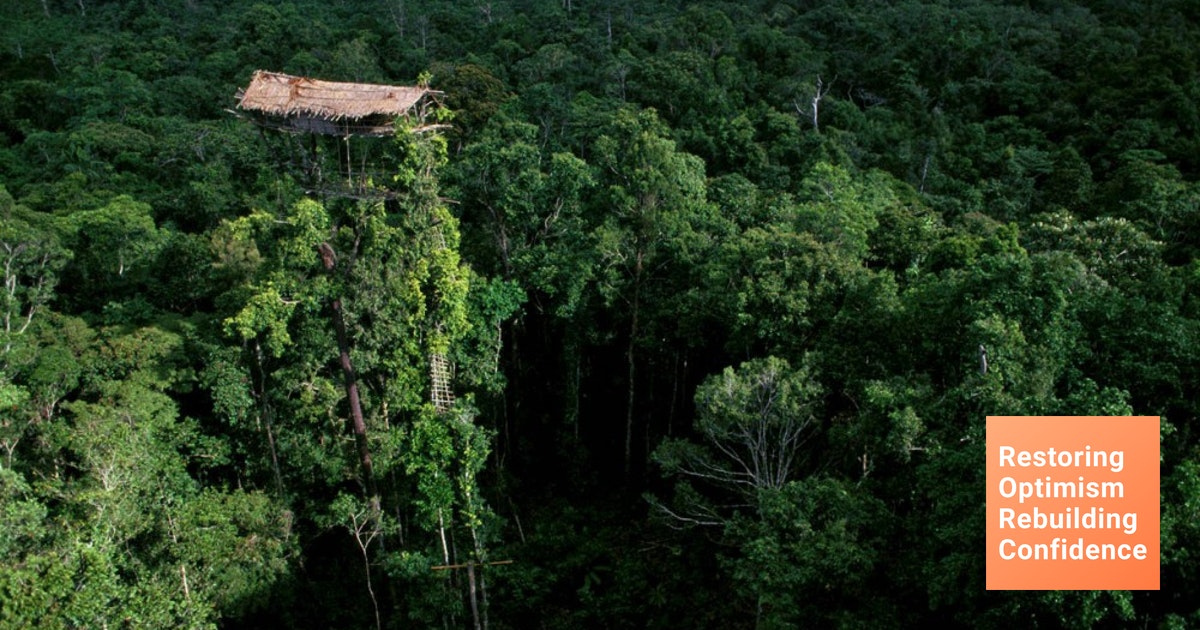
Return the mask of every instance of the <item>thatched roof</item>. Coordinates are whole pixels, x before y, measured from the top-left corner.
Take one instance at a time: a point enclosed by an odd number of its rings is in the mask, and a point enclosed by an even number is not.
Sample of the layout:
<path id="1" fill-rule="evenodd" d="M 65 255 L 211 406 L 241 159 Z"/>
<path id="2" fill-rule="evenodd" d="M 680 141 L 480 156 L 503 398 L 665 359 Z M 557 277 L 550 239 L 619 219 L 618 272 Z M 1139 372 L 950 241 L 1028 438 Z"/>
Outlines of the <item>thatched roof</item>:
<path id="1" fill-rule="evenodd" d="M 308 117 L 332 121 L 359 120 L 380 116 L 400 116 L 408 114 L 426 95 L 434 92 L 425 88 L 325 81 L 259 70 L 254 73 L 248 87 L 238 93 L 239 107 L 244 110 L 279 117 Z"/>

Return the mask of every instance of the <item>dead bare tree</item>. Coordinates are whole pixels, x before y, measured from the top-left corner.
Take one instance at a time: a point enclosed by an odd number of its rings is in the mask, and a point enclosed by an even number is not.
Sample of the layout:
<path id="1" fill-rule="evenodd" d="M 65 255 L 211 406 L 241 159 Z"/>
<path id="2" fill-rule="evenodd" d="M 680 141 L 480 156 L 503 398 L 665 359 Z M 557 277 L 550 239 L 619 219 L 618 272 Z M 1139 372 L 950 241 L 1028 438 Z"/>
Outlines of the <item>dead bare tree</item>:
<path id="1" fill-rule="evenodd" d="M 398 34 L 401 39 L 405 38 L 407 22 L 407 14 L 404 2 L 403 0 L 395 0 L 388 3 L 388 10 Z"/>
<path id="2" fill-rule="evenodd" d="M 819 133 L 819 112 L 821 102 L 832 87 L 836 81 L 836 77 L 829 84 L 825 84 L 820 75 L 817 75 L 814 85 L 814 89 L 810 98 L 808 104 L 803 104 L 800 98 L 793 99 L 793 105 L 798 114 L 802 117 L 809 118 L 814 130 Z"/>
<path id="3" fill-rule="evenodd" d="M 784 359 L 770 358 L 751 361 L 708 378 L 696 392 L 697 413 L 696 430 L 703 439 L 702 444 L 681 440 L 668 440 L 655 452 L 654 459 L 668 471 L 733 499 L 737 505 L 753 504 L 761 490 L 778 489 L 796 478 L 805 454 L 803 447 L 811 435 L 815 419 L 813 408 L 822 391 L 806 364 L 793 369 Z M 659 509 L 675 522 L 693 525 L 723 525 L 726 521 L 722 506 L 705 502 L 692 490 L 690 499 L 685 496 L 684 505 L 674 509 L 658 504 Z"/>
<path id="4" fill-rule="evenodd" d="M 483 17 L 484 17 L 486 24 L 492 24 L 493 20 L 493 3 L 489 0 L 477 0 L 475 3 L 476 8 Z"/>
<path id="5" fill-rule="evenodd" d="M 372 514 L 374 508 L 373 506 L 367 510 L 350 512 L 349 516 L 350 522 L 346 524 L 346 528 L 354 537 L 363 558 L 366 583 L 368 593 L 372 602 L 377 630 L 381 630 L 382 626 L 378 601 L 373 588 L 369 548 L 374 541 L 382 532 L 378 525 L 377 515 Z"/>

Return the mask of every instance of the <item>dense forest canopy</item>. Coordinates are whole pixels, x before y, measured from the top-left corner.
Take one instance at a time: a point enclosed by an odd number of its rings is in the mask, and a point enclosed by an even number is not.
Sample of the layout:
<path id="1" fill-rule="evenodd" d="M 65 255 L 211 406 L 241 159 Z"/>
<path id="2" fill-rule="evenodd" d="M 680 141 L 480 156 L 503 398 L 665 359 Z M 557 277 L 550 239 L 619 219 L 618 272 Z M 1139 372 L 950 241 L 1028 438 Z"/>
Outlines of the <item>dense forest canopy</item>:
<path id="1" fill-rule="evenodd" d="M 1200 625 L 1200 358 L 1200 8 L 1189 0 L 647 2 L 636 0 L 7 0 L 0 9 L 0 442 L 0 627 L 590 628 L 1193 627 Z M 983 585 L 985 415 L 1161 415 L 1161 591 L 986 591 Z M 235 95 L 258 69 L 333 81 L 426 86 L 440 93 L 435 125 L 398 121 L 396 137 L 358 146 L 260 130 L 237 111 Z M 313 184 L 317 164 L 351 165 L 362 195 Z M 453 389 L 453 405 L 430 394 L 443 384 Z"/>

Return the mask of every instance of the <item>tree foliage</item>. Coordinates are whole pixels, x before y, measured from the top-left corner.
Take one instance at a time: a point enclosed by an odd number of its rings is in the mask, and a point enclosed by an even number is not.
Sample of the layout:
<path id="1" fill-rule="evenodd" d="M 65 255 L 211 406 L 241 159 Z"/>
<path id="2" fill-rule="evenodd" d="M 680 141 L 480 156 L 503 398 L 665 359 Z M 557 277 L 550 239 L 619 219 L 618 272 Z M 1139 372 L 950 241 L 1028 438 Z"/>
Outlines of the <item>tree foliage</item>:
<path id="1" fill-rule="evenodd" d="M 1190 627 L 1200 618 L 1195 548 L 1200 263 L 1197 12 L 1186 2 L 701 2 L 347 1 L 14 0 L 0 11 L 0 627 L 914 627 Z M 1158 414 L 1162 419 L 1162 591 L 999 593 L 983 589 L 983 418 L 990 414 Z M 305 184 L 305 163 L 340 160 L 339 142 L 269 133 L 236 116 L 236 92 L 258 68 L 330 80 L 429 85 L 443 105 L 425 127 L 404 120 L 354 167 L 371 174 L 354 200 Z"/>

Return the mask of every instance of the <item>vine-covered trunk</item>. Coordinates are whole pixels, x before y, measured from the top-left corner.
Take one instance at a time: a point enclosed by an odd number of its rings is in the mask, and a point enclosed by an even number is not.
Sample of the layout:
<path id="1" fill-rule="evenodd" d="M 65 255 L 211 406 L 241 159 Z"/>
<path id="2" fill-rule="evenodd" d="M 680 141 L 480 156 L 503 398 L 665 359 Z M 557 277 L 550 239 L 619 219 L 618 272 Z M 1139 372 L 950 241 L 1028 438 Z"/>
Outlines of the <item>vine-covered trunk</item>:
<path id="1" fill-rule="evenodd" d="M 379 495 L 374 478 L 372 461 L 358 387 L 356 374 L 351 361 L 349 341 L 345 326 L 341 298 L 335 298 L 332 303 L 333 317 L 339 353 L 339 363 L 342 370 L 363 477 L 375 524 L 379 523 L 381 509 Z M 319 248 L 323 263 L 327 272 L 332 272 L 336 263 L 336 257 L 331 247 L 326 243 L 322 243 Z"/>

